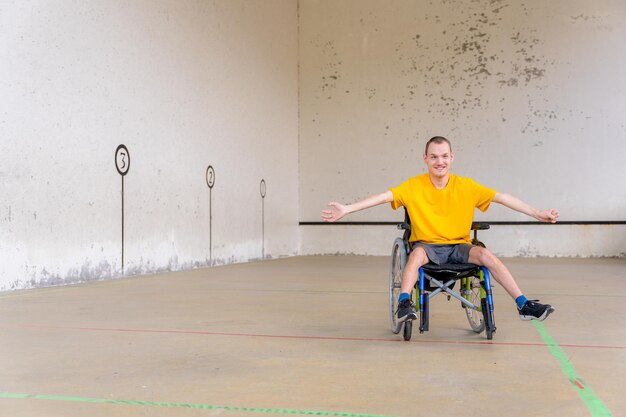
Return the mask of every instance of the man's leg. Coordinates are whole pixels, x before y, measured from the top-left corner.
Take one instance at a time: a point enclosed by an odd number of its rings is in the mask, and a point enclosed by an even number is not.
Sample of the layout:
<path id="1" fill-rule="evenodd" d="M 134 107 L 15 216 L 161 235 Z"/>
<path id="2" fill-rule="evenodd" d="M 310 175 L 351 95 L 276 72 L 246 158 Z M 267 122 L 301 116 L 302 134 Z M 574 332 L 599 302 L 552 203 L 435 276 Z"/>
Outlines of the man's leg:
<path id="1" fill-rule="evenodd" d="M 410 293 L 414 287 L 418 279 L 419 272 L 419 268 L 429 262 L 429 259 L 424 248 L 420 246 L 416 246 L 410 254 L 404 269 L 403 273 L 401 289 L 402 293 Z"/>
<path id="2" fill-rule="evenodd" d="M 468 263 L 486 266 L 493 277 L 517 303 L 520 317 L 523 320 L 533 320 L 531 319 L 543 320 L 556 309 L 548 304 L 541 304 L 535 301 L 527 301 L 507 267 L 489 250 L 478 246 L 475 246 L 470 249 Z"/>
<path id="3" fill-rule="evenodd" d="M 423 265 L 429 262 L 425 249 L 420 246 L 416 246 L 410 254 L 404 269 L 403 273 L 400 298 L 399 299 L 397 316 L 399 322 L 417 319 L 417 313 L 413 302 L 410 297 L 410 294 L 414 287 L 419 277 L 419 268 Z"/>
<path id="4" fill-rule="evenodd" d="M 468 262 L 473 264 L 482 265 L 488 268 L 490 273 L 494 278 L 505 290 L 513 299 L 517 299 L 522 293 L 509 270 L 492 252 L 485 248 L 479 246 L 475 246 L 470 250 Z"/>

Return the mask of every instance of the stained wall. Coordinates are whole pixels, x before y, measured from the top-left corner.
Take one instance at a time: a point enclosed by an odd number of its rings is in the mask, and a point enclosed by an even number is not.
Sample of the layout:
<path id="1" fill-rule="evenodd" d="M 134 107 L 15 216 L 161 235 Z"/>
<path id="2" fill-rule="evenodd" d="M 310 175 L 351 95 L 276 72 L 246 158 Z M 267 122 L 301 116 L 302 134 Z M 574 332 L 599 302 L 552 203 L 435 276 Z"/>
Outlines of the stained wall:
<path id="1" fill-rule="evenodd" d="M 302 254 L 333 253 L 386 254 L 398 232 L 390 226 L 298 226 L 298 221 L 315 221 L 328 200 L 352 202 L 395 185 L 425 170 L 420 159 L 424 142 L 432 135 L 446 135 L 454 142 L 455 171 L 542 208 L 557 207 L 566 221 L 623 221 L 626 213 L 625 166 L 622 155 L 626 153 L 624 49 L 626 6 L 618 0 L 584 1 L 417 1 L 329 0 L 66 2 L 3 1 L 0 18 L 0 290 L 69 283 Z M 511 256 L 624 256 L 626 231 L 623 225 L 576 225 L 568 226 L 494 226 L 483 238 L 496 253 Z M 385 206 L 351 216 L 356 221 L 398 221 L 403 216 Z M 481 220 L 528 221 L 524 216 L 494 206 Z M 122 143 L 128 148 L 131 164 L 123 180 L 116 167 L 115 149 Z M 209 164 L 215 171 L 213 189 L 206 184 Z M 265 180 L 265 199 L 261 195 L 261 180 Z"/>
<path id="2" fill-rule="evenodd" d="M 343 1 L 313 0 L 300 2 L 300 220 L 319 221 L 319 212 L 328 201 L 353 202 L 397 185 L 412 176 L 426 172 L 422 157 L 424 144 L 431 136 L 442 135 L 451 139 L 456 157 L 452 171 L 472 178 L 499 191 L 510 193 L 539 208 L 559 208 L 562 221 L 623 221 L 626 217 L 626 167 L 622 155 L 626 154 L 626 81 L 624 48 L 626 5 L 619 1 L 516 1 L 498 0 L 399 1 L 349 0 Z M 570 226 L 497 226 L 485 235 L 496 253 L 511 256 L 624 256 L 626 245 L 625 225 L 574 225 Z M 387 226 L 302 226 L 302 253 L 352 253 L 387 254 L 397 231 Z M 403 215 L 384 206 L 351 215 L 351 221 L 396 221 Z M 494 204 L 487 214 L 477 213 L 476 219 L 496 221 L 526 221 L 531 219 Z"/>

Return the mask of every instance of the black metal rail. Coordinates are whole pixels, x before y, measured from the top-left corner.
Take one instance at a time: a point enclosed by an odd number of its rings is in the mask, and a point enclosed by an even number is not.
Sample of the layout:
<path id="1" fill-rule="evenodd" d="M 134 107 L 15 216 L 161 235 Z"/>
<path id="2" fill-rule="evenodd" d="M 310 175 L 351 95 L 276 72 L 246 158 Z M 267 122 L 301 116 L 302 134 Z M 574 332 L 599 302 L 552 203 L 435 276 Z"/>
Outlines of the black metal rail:
<path id="1" fill-rule="evenodd" d="M 535 221 L 487 221 L 481 220 L 480 222 L 495 226 L 502 225 L 527 225 L 540 226 L 577 225 L 622 225 L 626 224 L 626 220 L 616 221 L 559 221 L 556 223 L 546 223 Z M 321 221 L 300 221 L 299 226 L 395 226 L 401 223 L 401 221 L 342 221 L 330 223 Z"/>

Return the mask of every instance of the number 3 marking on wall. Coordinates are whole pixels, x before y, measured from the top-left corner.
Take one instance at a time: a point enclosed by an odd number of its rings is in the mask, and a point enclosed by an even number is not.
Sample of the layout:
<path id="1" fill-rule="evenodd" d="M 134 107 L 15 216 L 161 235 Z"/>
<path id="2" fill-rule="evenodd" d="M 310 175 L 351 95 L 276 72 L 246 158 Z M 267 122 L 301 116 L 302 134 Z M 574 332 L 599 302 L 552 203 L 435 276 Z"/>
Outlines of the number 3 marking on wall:
<path id="1" fill-rule="evenodd" d="M 128 173 L 130 166 L 130 156 L 128 150 L 125 145 L 121 144 L 116 149 L 115 157 L 115 161 L 117 170 L 120 175 L 124 176 Z"/>

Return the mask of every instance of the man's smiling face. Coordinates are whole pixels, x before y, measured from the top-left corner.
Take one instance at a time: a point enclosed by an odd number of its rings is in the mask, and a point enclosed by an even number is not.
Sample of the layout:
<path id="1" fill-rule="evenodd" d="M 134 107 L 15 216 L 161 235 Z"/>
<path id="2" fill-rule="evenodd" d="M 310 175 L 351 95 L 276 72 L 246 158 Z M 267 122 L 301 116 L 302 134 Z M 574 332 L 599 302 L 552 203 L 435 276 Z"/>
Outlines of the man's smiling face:
<path id="1" fill-rule="evenodd" d="M 427 152 L 424 156 L 424 160 L 428 168 L 428 171 L 431 176 L 437 178 L 442 178 L 448 175 L 450 167 L 454 157 L 448 143 L 442 142 L 444 143 L 431 143 L 428 147 Z"/>

